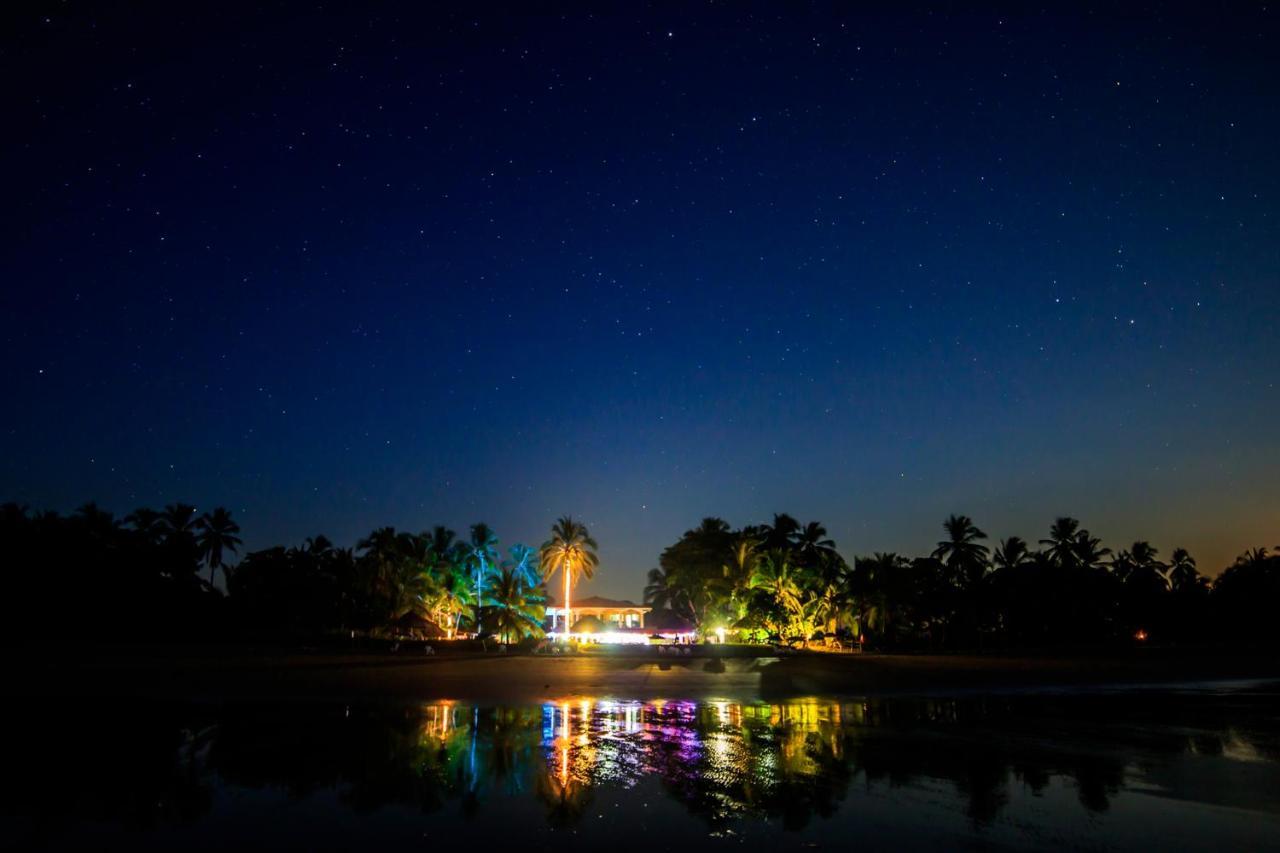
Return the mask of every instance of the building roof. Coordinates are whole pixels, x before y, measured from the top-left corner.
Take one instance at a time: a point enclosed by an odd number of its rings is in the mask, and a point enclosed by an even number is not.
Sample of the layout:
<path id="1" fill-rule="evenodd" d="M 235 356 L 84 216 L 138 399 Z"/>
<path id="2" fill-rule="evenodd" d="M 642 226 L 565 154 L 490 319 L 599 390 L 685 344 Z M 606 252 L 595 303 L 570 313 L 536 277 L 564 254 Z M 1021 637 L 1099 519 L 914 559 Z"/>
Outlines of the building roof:
<path id="1" fill-rule="evenodd" d="M 642 611 L 652 610 L 649 606 L 635 603 L 629 600 L 619 600 L 604 598 L 597 595 L 584 598 L 571 600 L 573 611 L 581 608 L 594 609 L 620 609 Z M 552 607 L 560 607 L 559 601 L 552 596 L 548 595 L 545 606 Z"/>

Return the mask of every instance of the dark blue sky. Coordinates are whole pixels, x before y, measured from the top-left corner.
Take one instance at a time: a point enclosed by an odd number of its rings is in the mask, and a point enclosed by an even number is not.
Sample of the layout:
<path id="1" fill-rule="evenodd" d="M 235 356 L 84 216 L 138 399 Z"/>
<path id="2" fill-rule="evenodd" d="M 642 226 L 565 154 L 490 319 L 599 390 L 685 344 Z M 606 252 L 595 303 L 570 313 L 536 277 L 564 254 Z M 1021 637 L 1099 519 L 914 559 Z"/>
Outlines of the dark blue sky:
<path id="1" fill-rule="evenodd" d="M 0 66 L 5 85 L 3 287 L 4 423 L 0 497 L 65 511 L 90 498 L 118 512 L 180 500 L 232 508 L 252 548 L 322 532 L 347 545 L 374 526 L 491 523 L 504 541 L 540 542 L 557 514 L 581 516 L 600 540 L 603 569 L 594 591 L 636 597 L 661 548 L 709 513 L 743 525 L 782 511 L 826 523 L 846 554 L 930 548 L 947 513 L 966 512 L 993 536 L 1041 537 L 1054 515 L 1072 513 L 1114 547 L 1147 537 L 1165 551 L 1185 544 L 1211 573 L 1247 546 L 1280 544 L 1280 207 L 1280 26 L 1275 9 L 1246 3 L 1196 10 L 975 7 L 870 12 L 848 4 L 618 4 L 597 13 L 472 6 L 402 9 L 121 7 L 71 3 L 6 11 Z"/>

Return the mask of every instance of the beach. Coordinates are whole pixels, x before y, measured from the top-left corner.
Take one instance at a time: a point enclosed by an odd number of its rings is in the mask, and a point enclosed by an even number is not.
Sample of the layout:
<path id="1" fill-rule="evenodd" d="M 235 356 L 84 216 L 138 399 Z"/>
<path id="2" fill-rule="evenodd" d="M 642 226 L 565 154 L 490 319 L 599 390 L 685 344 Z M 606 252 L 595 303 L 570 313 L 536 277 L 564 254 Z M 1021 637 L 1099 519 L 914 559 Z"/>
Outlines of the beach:
<path id="1" fill-rule="evenodd" d="M 1280 661 L 1265 654 L 1179 653 L 1151 649 L 1149 653 L 1038 656 L 1012 655 L 797 654 L 790 656 L 719 656 L 702 648 L 696 656 L 578 654 L 562 656 L 487 654 L 425 655 L 421 651 L 393 653 L 323 653 L 278 649 L 143 649 L 11 660 L 3 690 L 10 695 L 99 696 L 205 700 L 276 698 L 288 699 L 459 700 L 497 702 L 539 702 L 573 696 L 610 697 L 646 700 L 668 697 L 746 701 L 818 695 L 847 697 L 1158 686 L 1228 681 L 1280 679 Z"/>

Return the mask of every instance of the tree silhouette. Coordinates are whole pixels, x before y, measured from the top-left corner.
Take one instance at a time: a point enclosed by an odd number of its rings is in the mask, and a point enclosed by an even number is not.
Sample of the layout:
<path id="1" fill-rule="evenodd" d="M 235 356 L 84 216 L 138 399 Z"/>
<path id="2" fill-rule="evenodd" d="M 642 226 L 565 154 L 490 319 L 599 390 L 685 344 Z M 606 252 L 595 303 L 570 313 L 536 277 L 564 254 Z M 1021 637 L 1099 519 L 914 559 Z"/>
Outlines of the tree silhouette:
<path id="1" fill-rule="evenodd" d="M 224 555 L 228 552 L 235 553 L 242 543 L 239 537 L 240 527 L 232 518 L 228 510 L 222 507 L 216 507 L 213 512 L 204 514 L 196 523 L 198 545 L 200 553 L 206 561 L 210 571 L 209 584 L 214 584 L 215 572 L 220 568 L 225 570 Z"/>

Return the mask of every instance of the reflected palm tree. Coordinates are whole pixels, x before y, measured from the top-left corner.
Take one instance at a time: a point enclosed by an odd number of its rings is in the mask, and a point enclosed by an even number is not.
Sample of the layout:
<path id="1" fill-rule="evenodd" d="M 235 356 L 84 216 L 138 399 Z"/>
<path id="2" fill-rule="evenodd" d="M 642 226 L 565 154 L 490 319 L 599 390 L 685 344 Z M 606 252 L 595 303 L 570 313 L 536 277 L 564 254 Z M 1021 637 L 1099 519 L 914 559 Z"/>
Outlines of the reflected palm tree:
<path id="1" fill-rule="evenodd" d="M 565 702 L 544 708 L 544 716 L 550 714 L 554 735 L 545 754 L 545 771 L 537 775 L 536 793 L 546 806 L 548 823 L 556 827 L 566 827 L 575 824 L 582 818 L 591 799 L 591 787 L 588 776 L 580 773 L 574 766 L 575 756 L 573 710 L 571 703 Z M 587 716 L 585 712 L 580 726 L 585 734 L 589 729 Z"/>
<path id="2" fill-rule="evenodd" d="M 1106 811 L 1136 773 L 1177 796 L 1189 767 L 1180 761 L 1245 751 L 1257 762 L 1276 763 L 1277 723 L 1267 696 L 1170 701 L 1168 694 L 1122 697 L 1062 696 L 925 699 L 881 698 L 852 702 L 812 699 L 773 703 L 622 702 L 581 700 L 544 705 L 488 708 L 441 701 L 421 706 L 230 705 L 217 709 L 104 709 L 101 714 L 120 738 L 68 738 L 84 721 L 81 707 L 22 709 L 9 738 L 40 735 L 44 750 L 9 752 L 15 765 L 0 783 L 6 809 L 52 821 L 71 817 L 149 826 L 192 819 L 219 807 L 211 792 L 233 786 L 243 792 L 271 790 L 297 800 L 319 796 L 366 816 L 391 803 L 431 812 L 448 803 L 500 819 L 514 812 L 501 797 L 535 796 L 552 827 L 572 826 L 587 815 L 596 788 L 655 778 L 672 799 L 713 828 L 745 820 L 769 820 L 793 831 L 837 812 L 855 778 L 875 795 L 911 786 L 935 800 L 949 789 L 975 826 L 991 825 L 1008 809 L 1010 780 L 1018 780 L 1060 809 L 1074 797 L 1089 813 Z M 66 786 L 70 767 L 94 784 Z M 439 814 L 442 828 L 458 810 Z M 1046 741 L 1046 730 L 1066 735 Z"/>

